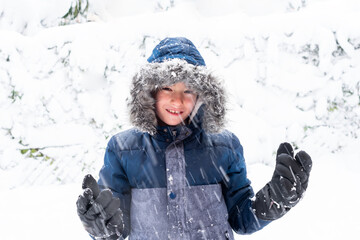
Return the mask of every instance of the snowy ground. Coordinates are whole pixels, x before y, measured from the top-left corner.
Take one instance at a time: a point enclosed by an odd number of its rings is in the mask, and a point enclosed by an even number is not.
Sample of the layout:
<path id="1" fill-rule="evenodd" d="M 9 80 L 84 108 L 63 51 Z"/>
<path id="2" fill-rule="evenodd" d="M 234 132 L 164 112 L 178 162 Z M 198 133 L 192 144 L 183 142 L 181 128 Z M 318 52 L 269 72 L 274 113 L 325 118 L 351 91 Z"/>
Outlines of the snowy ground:
<path id="1" fill-rule="evenodd" d="M 224 79 L 229 95 L 228 128 L 238 136 L 244 147 L 249 176 L 256 192 L 270 179 L 274 164 L 274 153 L 280 142 L 287 141 L 311 154 L 314 164 L 308 190 L 304 199 L 287 215 L 259 232 L 249 236 L 237 236 L 238 239 L 360 239 L 360 189 L 358 185 L 360 178 L 360 3 L 356 0 L 277 0 L 273 1 L 197 0 L 172 1 L 160 0 L 90 0 L 89 13 L 67 23 L 61 18 L 68 10 L 72 0 L 25 1 L 0 0 L 0 219 L 1 239 L 7 240 L 24 239 L 89 239 L 76 215 L 75 202 L 80 193 L 81 179 L 88 172 L 96 175 L 101 165 L 105 146 L 109 136 L 128 127 L 125 100 L 128 94 L 128 84 L 137 67 L 146 60 L 155 45 L 166 36 L 185 36 L 192 40 L 202 53 L 209 68 Z"/>

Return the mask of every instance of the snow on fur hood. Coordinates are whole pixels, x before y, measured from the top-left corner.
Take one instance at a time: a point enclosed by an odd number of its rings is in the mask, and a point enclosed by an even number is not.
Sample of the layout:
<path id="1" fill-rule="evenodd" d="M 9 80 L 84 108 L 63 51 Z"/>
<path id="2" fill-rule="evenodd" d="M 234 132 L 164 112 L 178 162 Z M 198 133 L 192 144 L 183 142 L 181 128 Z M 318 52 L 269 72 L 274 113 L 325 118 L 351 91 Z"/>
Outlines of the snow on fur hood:
<path id="1" fill-rule="evenodd" d="M 192 42 L 185 38 L 166 38 L 157 45 L 148 60 L 148 63 L 143 66 L 133 78 L 128 106 L 130 113 L 130 120 L 133 125 L 142 131 L 147 132 L 152 135 L 155 135 L 158 124 L 155 112 L 155 93 L 166 86 L 170 86 L 179 82 L 184 82 L 186 86 L 194 91 L 198 94 L 198 99 L 190 119 L 198 119 L 196 124 L 200 126 L 206 131 L 212 133 L 221 131 L 224 126 L 225 110 L 225 93 L 219 79 L 211 74 L 211 72 L 206 68 L 205 63 L 200 54 L 192 43 Z"/>

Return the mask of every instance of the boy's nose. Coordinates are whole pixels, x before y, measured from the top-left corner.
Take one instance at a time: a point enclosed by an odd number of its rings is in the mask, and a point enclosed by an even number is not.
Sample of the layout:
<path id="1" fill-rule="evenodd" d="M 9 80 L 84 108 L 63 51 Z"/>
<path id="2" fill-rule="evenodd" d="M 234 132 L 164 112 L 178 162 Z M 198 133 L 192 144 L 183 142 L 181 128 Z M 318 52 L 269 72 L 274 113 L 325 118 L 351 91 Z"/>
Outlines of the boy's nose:
<path id="1" fill-rule="evenodd" d="M 182 94 L 178 93 L 174 93 L 172 96 L 172 103 L 175 105 L 181 105 L 183 102 L 183 98 Z"/>

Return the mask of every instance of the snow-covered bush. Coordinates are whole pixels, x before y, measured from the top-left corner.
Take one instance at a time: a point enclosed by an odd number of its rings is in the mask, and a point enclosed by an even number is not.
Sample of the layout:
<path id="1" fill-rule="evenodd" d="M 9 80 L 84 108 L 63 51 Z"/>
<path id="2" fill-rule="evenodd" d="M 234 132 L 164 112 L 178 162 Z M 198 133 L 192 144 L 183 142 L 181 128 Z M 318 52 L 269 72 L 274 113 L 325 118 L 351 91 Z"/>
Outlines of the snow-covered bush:
<path id="1" fill-rule="evenodd" d="M 73 1 L 67 13 L 62 17 L 63 21 L 62 20 L 61 24 L 64 25 L 71 23 L 75 21 L 77 23 L 83 22 L 87 20 L 87 13 L 89 6 L 89 0 L 77 0 Z"/>

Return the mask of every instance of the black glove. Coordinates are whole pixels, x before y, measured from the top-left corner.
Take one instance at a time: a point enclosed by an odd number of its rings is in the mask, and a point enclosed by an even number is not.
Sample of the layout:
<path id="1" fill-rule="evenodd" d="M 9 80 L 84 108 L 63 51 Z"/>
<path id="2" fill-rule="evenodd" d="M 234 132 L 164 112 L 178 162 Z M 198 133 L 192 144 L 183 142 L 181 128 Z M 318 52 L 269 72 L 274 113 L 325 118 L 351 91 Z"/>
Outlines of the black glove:
<path id="1" fill-rule="evenodd" d="M 302 151 L 298 152 L 294 159 L 294 153 L 293 149 L 289 143 L 282 143 L 279 147 L 277 153 L 275 170 L 271 181 L 264 186 L 256 195 L 256 198 L 253 204 L 253 208 L 255 211 L 257 217 L 264 220 L 274 220 L 280 218 L 299 202 L 307 188 L 309 176 L 312 166 L 312 161 L 310 156 L 306 152 Z"/>
<path id="2" fill-rule="evenodd" d="M 77 207 L 77 212 L 87 232 L 96 239 L 115 240 L 123 239 L 121 234 L 124 228 L 122 218 L 122 213 L 120 209 L 120 199 L 113 197 L 112 192 L 108 189 L 100 191 L 99 187 L 95 179 L 89 174 L 84 177 L 82 187 L 84 190 L 83 195 L 80 195 L 76 203 Z"/>

